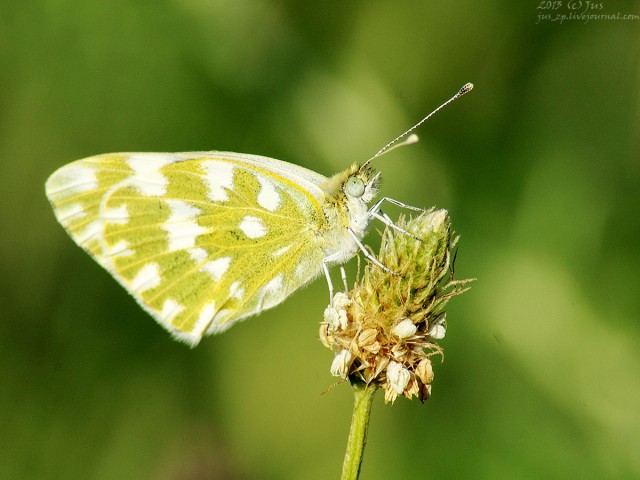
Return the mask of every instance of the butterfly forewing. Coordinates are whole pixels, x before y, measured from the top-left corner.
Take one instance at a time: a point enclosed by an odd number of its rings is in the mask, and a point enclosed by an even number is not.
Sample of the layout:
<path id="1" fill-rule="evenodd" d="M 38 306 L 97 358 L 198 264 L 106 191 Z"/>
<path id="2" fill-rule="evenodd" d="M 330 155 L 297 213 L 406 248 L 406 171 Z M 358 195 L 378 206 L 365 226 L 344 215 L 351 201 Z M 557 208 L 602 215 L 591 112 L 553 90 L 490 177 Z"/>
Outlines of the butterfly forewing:
<path id="1" fill-rule="evenodd" d="M 183 341 L 195 345 L 204 334 L 224 330 L 234 322 L 280 303 L 291 293 L 319 273 L 324 253 L 317 240 L 317 232 L 325 228 L 321 205 L 322 193 L 318 186 L 327 178 L 306 169 L 263 157 L 221 152 L 184 154 L 110 154 L 87 158 L 62 167 L 47 181 L 47 193 L 58 219 L 74 240 L 114 276 L 157 321 Z"/>

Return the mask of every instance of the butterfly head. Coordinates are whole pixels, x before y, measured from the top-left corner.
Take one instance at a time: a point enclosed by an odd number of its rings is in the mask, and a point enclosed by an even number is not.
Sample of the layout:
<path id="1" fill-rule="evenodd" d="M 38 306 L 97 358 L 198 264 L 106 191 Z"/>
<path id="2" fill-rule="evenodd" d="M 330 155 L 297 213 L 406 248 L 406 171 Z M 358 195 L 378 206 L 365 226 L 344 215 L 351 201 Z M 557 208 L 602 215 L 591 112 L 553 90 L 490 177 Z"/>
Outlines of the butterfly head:
<path id="1" fill-rule="evenodd" d="M 329 200 L 336 203 L 352 202 L 368 204 L 376 195 L 380 185 L 380 172 L 376 172 L 368 165 L 359 166 L 355 164 L 348 169 L 331 177 L 322 187 Z"/>

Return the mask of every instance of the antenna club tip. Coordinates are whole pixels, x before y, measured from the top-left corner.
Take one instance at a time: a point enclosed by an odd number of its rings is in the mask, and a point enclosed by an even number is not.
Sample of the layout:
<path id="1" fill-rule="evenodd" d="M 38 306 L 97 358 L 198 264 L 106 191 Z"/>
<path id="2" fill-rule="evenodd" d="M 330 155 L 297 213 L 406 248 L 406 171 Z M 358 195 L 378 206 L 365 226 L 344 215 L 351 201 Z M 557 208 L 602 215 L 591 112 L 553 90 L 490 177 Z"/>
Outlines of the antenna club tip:
<path id="1" fill-rule="evenodd" d="M 459 96 L 461 96 L 471 91 L 474 87 L 475 86 L 471 83 L 467 83 L 459 90 L 458 95 Z"/>
<path id="2" fill-rule="evenodd" d="M 409 135 L 404 143 L 409 144 L 413 144 L 418 142 L 419 140 L 419 139 L 418 135 L 414 134 L 410 134 L 412 135 Z"/>

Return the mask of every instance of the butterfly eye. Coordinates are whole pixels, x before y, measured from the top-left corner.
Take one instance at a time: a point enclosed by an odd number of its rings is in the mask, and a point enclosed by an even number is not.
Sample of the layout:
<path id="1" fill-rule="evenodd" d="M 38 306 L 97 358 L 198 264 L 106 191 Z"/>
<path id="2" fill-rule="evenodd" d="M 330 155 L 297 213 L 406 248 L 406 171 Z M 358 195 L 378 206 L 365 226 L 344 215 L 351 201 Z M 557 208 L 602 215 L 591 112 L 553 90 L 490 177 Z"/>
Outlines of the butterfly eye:
<path id="1" fill-rule="evenodd" d="M 356 176 L 352 176 L 348 178 L 345 188 L 345 192 L 350 196 L 357 198 L 359 198 L 363 196 L 365 189 L 365 185 L 362 179 Z"/>

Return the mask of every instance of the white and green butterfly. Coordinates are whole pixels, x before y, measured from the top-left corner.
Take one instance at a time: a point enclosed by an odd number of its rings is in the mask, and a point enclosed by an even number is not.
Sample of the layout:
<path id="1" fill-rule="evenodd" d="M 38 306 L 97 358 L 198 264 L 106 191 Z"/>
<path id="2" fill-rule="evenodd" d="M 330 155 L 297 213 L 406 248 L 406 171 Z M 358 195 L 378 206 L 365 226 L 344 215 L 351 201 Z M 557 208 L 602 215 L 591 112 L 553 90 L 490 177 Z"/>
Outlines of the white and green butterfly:
<path id="1" fill-rule="evenodd" d="M 382 268 L 361 243 L 371 219 L 377 218 L 397 229 L 379 207 L 385 201 L 412 208 L 384 197 L 368 208 L 377 191 L 380 175 L 370 167 L 370 160 L 360 167 L 356 165 L 330 178 L 294 164 L 256 155 L 212 151 L 181 153 L 122 153 L 98 155 L 73 162 L 54 172 L 46 182 L 46 192 L 58 220 L 77 244 L 85 250 L 121 284 L 145 310 L 177 339 L 194 346 L 205 335 L 223 331 L 236 322 L 279 304 L 296 290 L 324 272 L 332 290 L 328 267 L 346 262 L 360 250 Z M 377 153 L 374 159 L 423 122 L 427 117 Z M 467 84 L 451 101 L 471 89 Z"/>

